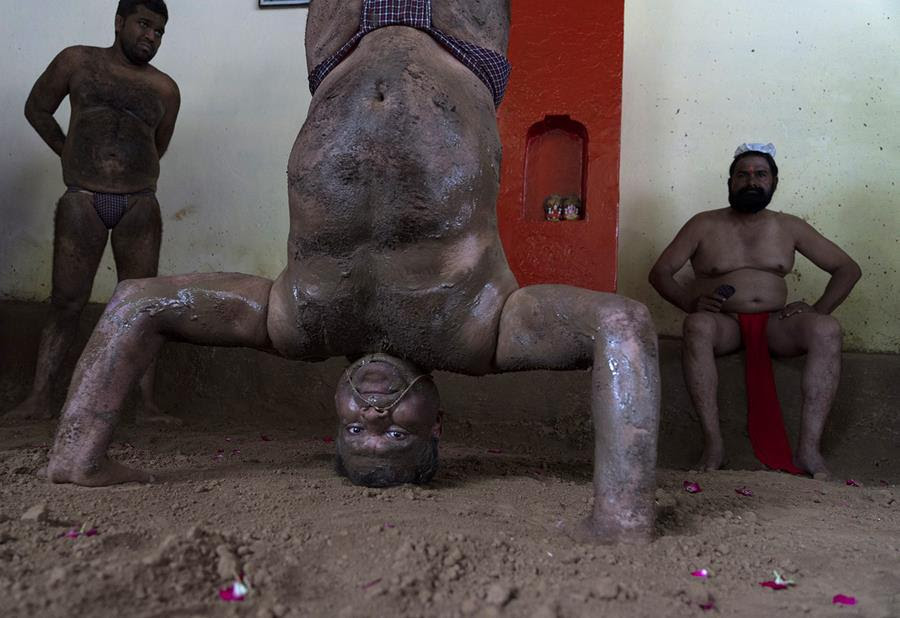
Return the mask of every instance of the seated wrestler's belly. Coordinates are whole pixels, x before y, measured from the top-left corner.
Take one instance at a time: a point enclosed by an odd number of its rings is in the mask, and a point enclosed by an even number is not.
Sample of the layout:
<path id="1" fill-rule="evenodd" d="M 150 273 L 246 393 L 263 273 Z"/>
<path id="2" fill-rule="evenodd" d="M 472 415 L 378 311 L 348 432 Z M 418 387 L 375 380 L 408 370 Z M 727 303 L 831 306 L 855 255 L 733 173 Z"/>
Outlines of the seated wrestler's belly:
<path id="1" fill-rule="evenodd" d="M 787 294 L 787 287 L 782 275 L 770 271 L 750 268 L 742 268 L 725 273 L 705 274 L 697 273 L 694 285 L 695 295 L 711 293 L 721 285 L 732 285 L 735 289 L 735 294 L 722 306 L 722 311 L 733 313 L 758 313 L 778 310 L 785 306 Z"/>

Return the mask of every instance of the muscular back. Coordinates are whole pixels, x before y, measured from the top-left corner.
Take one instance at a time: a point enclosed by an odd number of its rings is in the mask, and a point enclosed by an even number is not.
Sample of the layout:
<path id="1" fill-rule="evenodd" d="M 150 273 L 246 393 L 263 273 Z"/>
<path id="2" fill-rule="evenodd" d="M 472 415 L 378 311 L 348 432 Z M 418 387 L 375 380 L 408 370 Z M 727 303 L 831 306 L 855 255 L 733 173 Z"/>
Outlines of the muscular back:
<path id="1" fill-rule="evenodd" d="M 496 325 L 505 297 L 516 288 L 497 235 L 495 205 L 499 182 L 500 146 L 491 94 L 482 82 L 425 33 L 406 26 L 380 28 L 363 38 L 356 50 L 329 74 L 314 95 L 307 120 L 296 141 L 288 166 L 291 225 L 287 268 L 274 287 L 269 326 L 275 345 L 286 355 L 328 355 L 386 351 L 429 367 L 475 372 L 487 370 L 493 356 Z M 505 52 L 508 12 L 505 0 L 478 3 L 483 14 L 473 15 L 469 2 L 435 2 L 434 27 L 479 44 Z M 316 0 L 310 12 L 307 37 L 311 67 L 317 65 L 358 29 L 362 2 Z M 492 17 L 492 26 L 483 25 L 485 16 Z"/>

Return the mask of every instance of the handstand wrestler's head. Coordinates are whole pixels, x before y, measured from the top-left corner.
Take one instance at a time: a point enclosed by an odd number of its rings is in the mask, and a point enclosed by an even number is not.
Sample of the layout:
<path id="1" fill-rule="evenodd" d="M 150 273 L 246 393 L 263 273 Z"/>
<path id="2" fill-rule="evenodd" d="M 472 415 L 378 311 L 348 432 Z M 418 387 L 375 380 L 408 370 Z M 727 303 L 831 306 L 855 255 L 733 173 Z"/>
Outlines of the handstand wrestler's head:
<path id="1" fill-rule="evenodd" d="M 363 356 L 351 364 L 345 371 L 336 390 L 335 403 L 339 421 L 337 437 L 337 471 L 355 484 L 373 487 L 384 487 L 406 483 L 425 484 L 435 475 L 438 463 L 438 444 L 442 428 L 442 413 L 438 391 L 431 376 L 407 361 L 380 353 Z"/>

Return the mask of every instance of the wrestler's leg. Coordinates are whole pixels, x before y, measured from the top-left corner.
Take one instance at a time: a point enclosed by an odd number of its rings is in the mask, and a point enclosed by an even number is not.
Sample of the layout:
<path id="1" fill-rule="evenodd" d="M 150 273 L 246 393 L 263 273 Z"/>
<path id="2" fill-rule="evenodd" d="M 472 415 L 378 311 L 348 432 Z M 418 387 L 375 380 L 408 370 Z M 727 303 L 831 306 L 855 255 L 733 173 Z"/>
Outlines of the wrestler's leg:
<path id="1" fill-rule="evenodd" d="M 682 366 L 685 383 L 695 410 L 700 419 L 703 432 L 704 448 L 698 467 L 702 470 L 718 470 L 724 462 L 724 444 L 720 428 L 717 396 L 718 376 L 715 357 L 736 351 L 740 346 L 741 338 L 738 322 L 728 315 L 706 312 L 695 312 L 687 315 L 683 323 Z"/>
<path id="2" fill-rule="evenodd" d="M 502 311 L 495 364 L 499 371 L 539 369 L 574 369 L 592 367 L 591 405 L 595 432 L 594 486 L 595 500 L 590 526 L 591 535 L 603 541 L 648 540 L 653 530 L 656 452 L 659 411 L 659 380 L 657 338 L 649 313 L 643 305 L 624 297 L 557 285 L 541 285 L 520 289 L 510 296 Z"/>
<path id="3" fill-rule="evenodd" d="M 807 357 L 805 362 L 802 379 L 802 402 L 800 435 L 795 457 L 795 465 L 818 478 L 828 477 L 828 469 L 820 451 L 820 441 L 826 419 L 835 397 L 840 377 L 842 340 L 841 326 L 833 316 L 814 313 L 799 313 L 780 320 L 775 314 L 769 319 L 767 332 L 770 349 L 776 356 L 797 356 L 805 353 Z"/>
<path id="4" fill-rule="evenodd" d="M 162 224 L 159 205 L 154 194 L 131 196 L 128 210 L 113 230 L 111 241 L 119 281 L 130 279 L 148 278 L 157 276 L 162 230 Z M 136 411 L 136 422 L 162 422 L 172 424 L 180 424 L 181 420 L 162 411 L 156 403 L 154 393 L 156 370 L 156 358 L 152 362 L 140 380 L 141 402 Z"/>
<path id="5" fill-rule="evenodd" d="M 89 194 L 69 192 L 63 195 L 57 206 L 55 220 L 51 302 L 48 320 L 41 333 L 33 385 L 30 395 L 7 415 L 16 418 L 49 418 L 53 416 L 50 399 L 51 389 L 77 333 L 81 313 L 90 296 L 94 278 L 108 237 L 107 230 L 95 212 Z"/>
<path id="6" fill-rule="evenodd" d="M 143 374 L 164 342 L 171 339 L 205 345 L 270 348 L 266 325 L 270 280 L 241 274 L 215 273 L 148 279 L 128 280 L 120 283 L 96 327 L 78 363 L 64 408 L 50 460 L 48 474 L 50 481 L 95 486 L 150 479 L 146 473 L 126 468 L 108 459 L 106 453 L 123 401 L 136 380 Z"/>

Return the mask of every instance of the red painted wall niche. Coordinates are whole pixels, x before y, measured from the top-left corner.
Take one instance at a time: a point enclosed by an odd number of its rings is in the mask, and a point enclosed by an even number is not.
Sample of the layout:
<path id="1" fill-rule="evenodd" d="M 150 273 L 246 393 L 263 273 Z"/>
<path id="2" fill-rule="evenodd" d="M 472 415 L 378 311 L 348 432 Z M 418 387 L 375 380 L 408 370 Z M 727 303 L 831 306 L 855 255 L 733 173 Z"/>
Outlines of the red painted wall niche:
<path id="1" fill-rule="evenodd" d="M 513 0 L 509 52 L 513 70 L 505 99 L 497 115 L 504 149 L 498 210 L 500 234 L 510 265 L 520 284 L 563 283 L 603 291 L 615 291 L 616 285 L 623 42 L 624 0 L 570 0 L 562 3 L 543 0 Z M 553 212 L 555 205 L 569 205 L 570 217 L 578 207 L 577 217 L 566 221 L 564 212 L 558 221 L 548 220 L 547 209 Z"/>

